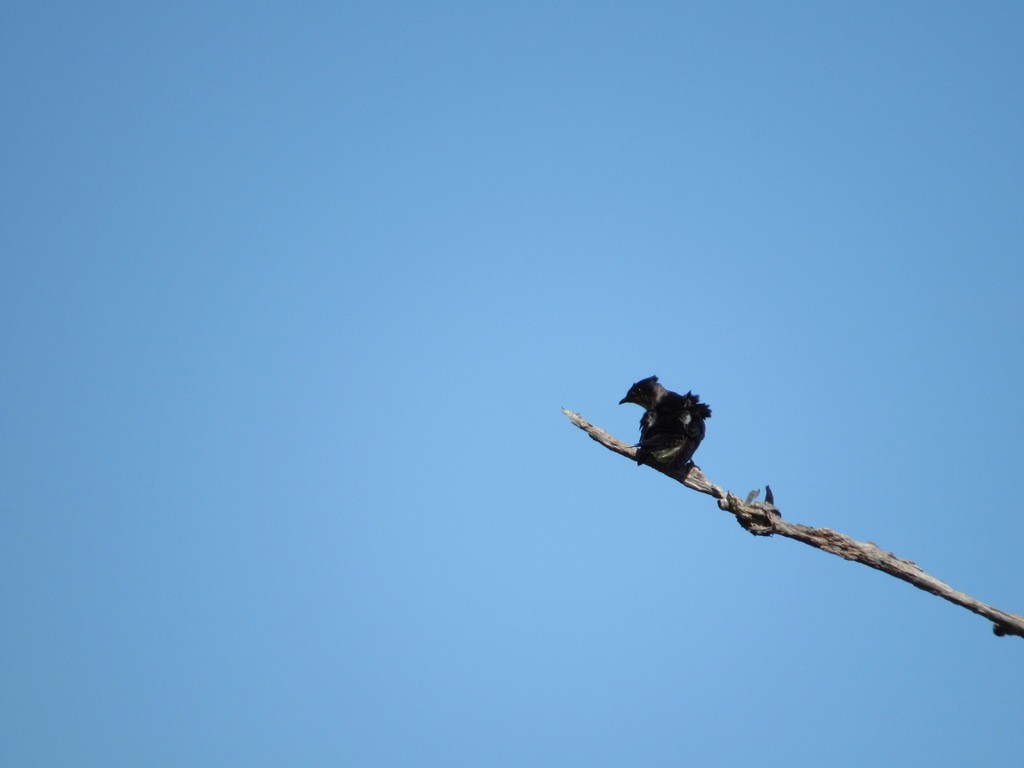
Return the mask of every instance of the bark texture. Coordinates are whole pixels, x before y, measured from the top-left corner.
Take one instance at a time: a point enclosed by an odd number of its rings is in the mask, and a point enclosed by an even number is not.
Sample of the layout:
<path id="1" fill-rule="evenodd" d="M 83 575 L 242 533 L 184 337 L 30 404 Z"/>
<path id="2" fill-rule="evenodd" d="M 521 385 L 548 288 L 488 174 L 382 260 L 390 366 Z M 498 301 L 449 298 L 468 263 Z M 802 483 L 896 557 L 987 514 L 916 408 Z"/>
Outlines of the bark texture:
<path id="1" fill-rule="evenodd" d="M 763 536 L 778 535 L 793 539 L 821 550 L 884 572 L 967 609 L 993 622 L 993 632 L 998 636 L 1014 635 L 1024 637 L 1024 616 L 1004 612 L 955 589 L 924 571 L 912 561 L 900 558 L 870 542 L 858 541 L 828 528 L 817 528 L 785 521 L 775 504 L 771 489 L 766 486 L 765 501 L 758 501 L 759 492 L 752 492 L 743 499 L 709 481 L 700 468 L 692 463 L 675 472 L 668 471 L 656 466 L 651 467 L 694 490 L 715 497 L 721 509 L 732 513 L 743 528 L 755 535 Z M 637 449 L 588 422 L 579 414 L 562 408 L 564 414 L 578 427 L 607 448 L 632 460 L 637 461 Z"/>

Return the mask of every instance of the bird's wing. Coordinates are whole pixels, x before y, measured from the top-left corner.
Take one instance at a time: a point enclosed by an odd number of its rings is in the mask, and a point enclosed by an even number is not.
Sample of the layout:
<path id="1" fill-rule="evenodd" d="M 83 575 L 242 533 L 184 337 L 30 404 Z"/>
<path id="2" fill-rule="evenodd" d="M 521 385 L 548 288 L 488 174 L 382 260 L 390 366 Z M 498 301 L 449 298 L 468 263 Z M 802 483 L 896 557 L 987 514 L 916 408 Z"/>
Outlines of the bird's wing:
<path id="1" fill-rule="evenodd" d="M 694 403 L 690 397 L 685 397 L 671 392 L 659 405 L 659 425 L 663 430 L 679 435 L 684 435 L 698 442 L 703 439 L 705 432 L 705 427 L 700 406 Z"/>
<path id="2" fill-rule="evenodd" d="M 688 443 L 696 446 L 703 437 L 704 431 L 703 425 L 699 419 L 692 419 L 684 412 L 665 411 L 661 409 L 647 413 L 641 422 L 640 447 L 653 450 Z"/>

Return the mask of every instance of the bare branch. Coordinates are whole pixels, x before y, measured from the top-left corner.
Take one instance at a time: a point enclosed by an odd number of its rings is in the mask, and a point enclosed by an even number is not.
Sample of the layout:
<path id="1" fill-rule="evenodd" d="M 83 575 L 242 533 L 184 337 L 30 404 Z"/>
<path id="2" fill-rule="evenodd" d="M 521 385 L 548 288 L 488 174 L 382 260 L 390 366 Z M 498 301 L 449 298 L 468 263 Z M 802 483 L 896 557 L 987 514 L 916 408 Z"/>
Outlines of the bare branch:
<path id="1" fill-rule="evenodd" d="M 689 488 L 716 498 L 720 508 L 733 514 L 742 527 L 754 535 L 767 536 L 775 534 L 790 538 L 845 559 L 861 563 L 907 582 L 919 588 L 963 607 L 994 622 L 993 631 L 997 636 L 1012 635 L 1024 637 L 1024 616 L 1004 612 L 977 600 L 928 574 L 911 561 L 899 558 L 870 542 L 861 542 L 827 528 L 816 528 L 784 521 L 775 503 L 771 489 L 766 486 L 766 501 L 755 501 L 760 492 L 754 490 L 743 499 L 709 481 L 700 469 L 691 463 L 676 472 L 667 471 L 659 466 L 648 465 Z M 563 413 L 578 427 L 583 430 L 593 439 L 616 453 L 636 461 L 637 449 L 589 423 L 580 414 L 563 409 Z"/>

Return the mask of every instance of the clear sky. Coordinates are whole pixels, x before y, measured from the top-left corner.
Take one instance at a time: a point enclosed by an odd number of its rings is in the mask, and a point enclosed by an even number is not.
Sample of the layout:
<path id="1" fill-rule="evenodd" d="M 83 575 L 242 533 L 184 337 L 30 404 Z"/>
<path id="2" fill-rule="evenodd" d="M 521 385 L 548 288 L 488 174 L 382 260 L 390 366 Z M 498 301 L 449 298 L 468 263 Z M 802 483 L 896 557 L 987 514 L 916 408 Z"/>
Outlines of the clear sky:
<path id="1" fill-rule="evenodd" d="M 4 766 L 950 766 L 1003 764 L 1020 750 L 1024 705 L 1024 640 L 993 637 L 987 621 L 881 574 L 782 539 L 753 538 L 707 499 L 602 449 L 564 419 L 562 405 L 632 441 L 641 411 L 616 404 L 633 381 L 656 373 L 669 388 L 697 391 L 715 410 L 697 460 L 712 480 L 741 494 L 770 482 L 785 518 L 874 541 L 985 602 L 1024 613 L 1024 503 L 1020 501 L 1024 370 L 1024 5 L 998 2 L 589 3 L 52 3 L 6 2 L 0 17 L 0 758 Z"/>

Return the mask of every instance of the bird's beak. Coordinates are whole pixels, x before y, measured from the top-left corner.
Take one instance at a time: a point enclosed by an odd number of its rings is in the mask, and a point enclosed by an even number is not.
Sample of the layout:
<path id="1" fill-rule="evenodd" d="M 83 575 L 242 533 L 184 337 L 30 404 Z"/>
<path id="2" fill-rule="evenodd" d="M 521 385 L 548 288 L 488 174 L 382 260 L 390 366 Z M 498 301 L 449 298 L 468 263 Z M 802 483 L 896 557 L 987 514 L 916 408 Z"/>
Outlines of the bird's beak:
<path id="1" fill-rule="evenodd" d="M 627 403 L 627 399 L 625 396 L 623 399 L 619 401 L 619 404 L 623 404 Z"/>

